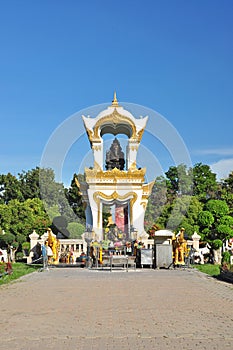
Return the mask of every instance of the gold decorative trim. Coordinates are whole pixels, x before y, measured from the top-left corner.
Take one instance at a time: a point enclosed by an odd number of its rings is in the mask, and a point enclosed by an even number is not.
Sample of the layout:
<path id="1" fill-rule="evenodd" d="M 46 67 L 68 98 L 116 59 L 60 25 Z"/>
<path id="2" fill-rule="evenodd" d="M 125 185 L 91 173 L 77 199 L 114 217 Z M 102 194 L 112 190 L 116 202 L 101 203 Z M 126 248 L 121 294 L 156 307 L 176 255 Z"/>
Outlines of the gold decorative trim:
<path id="1" fill-rule="evenodd" d="M 143 206 L 143 210 L 146 211 L 147 203 L 147 201 L 143 201 L 139 204 Z"/>
<path id="2" fill-rule="evenodd" d="M 94 169 L 98 171 L 102 171 L 102 170 L 98 162 L 94 161 Z"/>
<path id="3" fill-rule="evenodd" d="M 95 182 L 106 180 L 110 180 L 114 183 L 121 180 L 137 180 L 142 183 L 143 181 L 144 183 L 144 177 L 146 172 L 146 168 L 138 169 L 137 170 L 136 165 L 137 164 L 133 163 L 128 171 L 123 171 L 116 168 L 112 170 L 104 171 L 99 168 L 101 167 L 96 167 L 97 162 L 95 165 L 94 169 L 85 168 L 86 180 L 88 182 L 91 180 L 95 180 Z"/>
<path id="4" fill-rule="evenodd" d="M 137 151 L 139 146 L 137 145 L 133 146 L 130 146 L 130 150 L 133 151 Z"/>
<path id="5" fill-rule="evenodd" d="M 129 140 L 140 143 L 143 134 L 144 132 L 144 128 L 141 129 L 137 132 L 136 126 L 134 122 L 131 118 L 120 114 L 116 108 L 114 108 L 114 111 L 110 114 L 99 119 L 96 123 L 92 131 L 91 129 L 90 129 L 85 126 L 90 142 L 101 142 L 100 131 L 101 126 L 108 124 L 108 123 L 114 127 L 121 124 L 130 126 L 131 130 L 132 130 L 132 134 Z"/>
<path id="6" fill-rule="evenodd" d="M 110 195 L 106 195 L 105 193 L 98 191 L 93 194 L 93 198 L 96 203 L 98 208 L 98 212 L 97 221 L 98 228 L 100 228 L 100 219 L 101 221 L 100 212 L 100 200 L 101 198 L 107 200 L 121 200 L 130 199 L 130 223 L 132 226 L 133 222 L 133 206 L 136 201 L 138 197 L 136 193 L 134 192 L 129 192 L 126 194 L 122 196 L 120 195 L 115 191 Z"/>
<path id="7" fill-rule="evenodd" d="M 81 187 L 79 182 L 77 178 L 75 176 L 75 183 L 79 190 L 78 193 L 78 195 L 82 196 L 83 194 L 80 190 Z"/>
<path id="8" fill-rule="evenodd" d="M 136 163 L 136 161 L 132 162 L 129 168 L 130 172 L 131 171 L 133 170 L 133 171 L 137 170 Z"/>
<path id="9" fill-rule="evenodd" d="M 110 114 L 104 117 L 103 117 L 97 121 L 93 129 L 93 135 L 94 139 L 99 138 L 99 130 L 101 126 L 110 122 L 111 125 L 116 126 L 119 124 L 126 124 L 130 126 L 132 130 L 132 134 L 131 138 L 134 139 L 136 139 L 136 127 L 134 123 L 130 118 L 119 113 L 115 107 L 114 112 Z"/>
<path id="10" fill-rule="evenodd" d="M 85 124 L 85 126 L 88 136 L 89 140 L 92 141 L 93 135 L 93 131 L 92 130 L 87 128 Z"/>
<path id="11" fill-rule="evenodd" d="M 143 192 L 143 196 L 147 196 L 147 198 L 149 197 L 152 191 L 154 183 L 155 183 L 155 180 L 147 184 L 143 184 L 142 186 Z"/>
<path id="12" fill-rule="evenodd" d="M 145 128 L 142 128 L 139 132 L 138 130 L 137 137 L 137 141 L 140 142 L 142 138 Z"/>
<path id="13" fill-rule="evenodd" d="M 152 190 L 155 180 L 147 184 L 143 184 L 142 187 L 143 192 L 142 195 L 142 200 L 140 204 L 141 205 L 142 205 L 145 212 L 148 203 L 148 199 L 152 191 Z"/>
<path id="14" fill-rule="evenodd" d="M 101 145 L 92 145 L 92 150 L 95 151 L 101 151 Z"/>

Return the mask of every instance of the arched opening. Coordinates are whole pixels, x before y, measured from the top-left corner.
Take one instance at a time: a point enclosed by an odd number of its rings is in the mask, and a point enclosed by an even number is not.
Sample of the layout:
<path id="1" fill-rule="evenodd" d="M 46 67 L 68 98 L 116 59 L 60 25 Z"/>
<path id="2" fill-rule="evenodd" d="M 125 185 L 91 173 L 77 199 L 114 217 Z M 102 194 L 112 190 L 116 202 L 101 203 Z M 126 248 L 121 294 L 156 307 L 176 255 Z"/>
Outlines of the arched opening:
<path id="1" fill-rule="evenodd" d="M 103 202 L 102 210 L 103 216 L 103 226 L 105 229 L 105 234 L 106 238 L 107 238 L 114 241 L 115 240 L 127 240 L 129 237 L 129 200 L 122 202 L 118 201 L 114 201 L 109 203 L 105 202 Z"/>
<path id="2" fill-rule="evenodd" d="M 104 169 L 107 170 L 111 170 L 115 168 L 119 169 L 120 170 L 127 170 L 127 152 L 128 140 L 128 136 L 124 134 L 104 134 L 103 137 L 103 159 Z"/>
<path id="3" fill-rule="evenodd" d="M 115 135 L 115 136 L 119 134 L 123 134 L 127 136 L 129 138 L 131 138 L 133 132 L 131 126 L 127 124 L 116 124 L 113 123 L 109 124 L 105 124 L 101 126 L 100 135 L 102 137 L 106 134 L 110 134 Z"/>

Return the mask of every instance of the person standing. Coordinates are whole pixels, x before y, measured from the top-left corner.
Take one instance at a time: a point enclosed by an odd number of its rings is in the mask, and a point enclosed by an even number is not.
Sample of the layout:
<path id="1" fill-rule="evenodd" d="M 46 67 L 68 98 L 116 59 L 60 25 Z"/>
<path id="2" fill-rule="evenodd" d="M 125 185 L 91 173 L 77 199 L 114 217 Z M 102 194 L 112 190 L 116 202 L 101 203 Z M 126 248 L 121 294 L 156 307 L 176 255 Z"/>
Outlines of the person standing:
<path id="1" fill-rule="evenodd" d="M 44 270 L 48 270 L 48 255 L 47 248 L 46 244 L 42 244 L 41 248 L 43 261 L 43 268 Z"/>

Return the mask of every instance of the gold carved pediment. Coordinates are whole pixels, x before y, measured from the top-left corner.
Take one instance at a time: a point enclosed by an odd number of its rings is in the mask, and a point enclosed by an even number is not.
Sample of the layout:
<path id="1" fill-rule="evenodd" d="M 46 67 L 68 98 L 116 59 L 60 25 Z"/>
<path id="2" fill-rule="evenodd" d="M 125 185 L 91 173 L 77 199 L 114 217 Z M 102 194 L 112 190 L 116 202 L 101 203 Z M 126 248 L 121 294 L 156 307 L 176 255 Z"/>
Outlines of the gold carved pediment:
<path id="1" fill-rule="evenodd" d="M 126 125 L 130 127 L 132 134 L 130 138 L 130 140 L 137 141 L 135 142 L 140 142 L 144 131 L 144 127 L 138 131 L 137 130 L 136 126 L 133 120 L 129 117 L 119 113 L 116 107 L 113 112 L 99 119 L 94 126 L 92 130 L 86 127 L 86 129 L 90 142 L 101 142 L 101 138 L 100 133 L 101 127 L 106 125 L 108 124 L 112 126 L 115 128 L 120 125 Z"/>
<path id="2" fill-rule="evenodd" d="M 145 184 L 142 185 L 143 192 L 143 196 L 146 198 L 147 196 L 147 199 L 150 195 L 152 191 L 154 183 L 155 183 L 155 180 L 149 183 Z"/>

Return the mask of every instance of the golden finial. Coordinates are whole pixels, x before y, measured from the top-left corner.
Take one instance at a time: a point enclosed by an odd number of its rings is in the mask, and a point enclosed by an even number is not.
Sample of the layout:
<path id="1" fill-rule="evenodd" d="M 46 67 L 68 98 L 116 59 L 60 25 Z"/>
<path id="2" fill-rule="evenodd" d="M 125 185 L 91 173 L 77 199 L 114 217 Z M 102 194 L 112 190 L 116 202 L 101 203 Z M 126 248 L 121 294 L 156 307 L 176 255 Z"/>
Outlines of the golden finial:
<path id="1" fill-rule="evenodd" d="M 118 106 L 118 101 L 116 95 L 116 91 L 114 91 L 114 97 L 112 102 L 112 106 L 114 107 L 118 107 L 119 105 Z"/>

